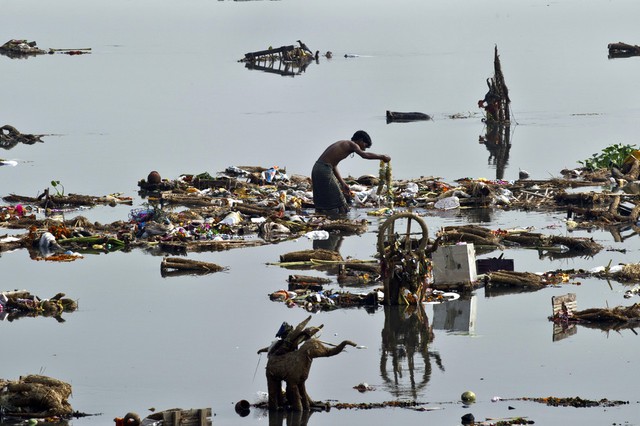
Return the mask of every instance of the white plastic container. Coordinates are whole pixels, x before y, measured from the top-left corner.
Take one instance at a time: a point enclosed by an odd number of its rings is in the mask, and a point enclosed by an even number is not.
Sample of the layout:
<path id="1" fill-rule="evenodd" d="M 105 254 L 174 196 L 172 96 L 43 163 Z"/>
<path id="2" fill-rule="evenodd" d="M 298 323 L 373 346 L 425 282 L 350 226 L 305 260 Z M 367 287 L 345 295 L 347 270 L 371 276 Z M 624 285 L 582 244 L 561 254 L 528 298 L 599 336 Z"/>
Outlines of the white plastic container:
<path id="1" fill-rule="evenodd" d="M 441 246 L 436 250 L 432 257 L 433 267 L 434 284 L 467 284 L 476 281 L 477 277 L 475 249 L 473 243 L 465 243 L 457 245 Z"/>

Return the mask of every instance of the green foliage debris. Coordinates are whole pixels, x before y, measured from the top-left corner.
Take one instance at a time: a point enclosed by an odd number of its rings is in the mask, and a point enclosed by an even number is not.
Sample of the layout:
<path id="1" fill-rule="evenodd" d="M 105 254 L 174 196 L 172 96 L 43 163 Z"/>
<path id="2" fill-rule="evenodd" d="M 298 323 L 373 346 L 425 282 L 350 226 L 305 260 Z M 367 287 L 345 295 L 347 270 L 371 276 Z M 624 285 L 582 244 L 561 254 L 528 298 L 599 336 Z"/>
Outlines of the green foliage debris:
<path id="1" fill-rule="evenodd" d="M 634 145 L 613 144 L 605 148 L 599 153 L 594 153 L 591 158 L 578 162 L 591 171 L 606 168 L 615 167 L 620 168 L 627 157 L 639 148 Z"/>

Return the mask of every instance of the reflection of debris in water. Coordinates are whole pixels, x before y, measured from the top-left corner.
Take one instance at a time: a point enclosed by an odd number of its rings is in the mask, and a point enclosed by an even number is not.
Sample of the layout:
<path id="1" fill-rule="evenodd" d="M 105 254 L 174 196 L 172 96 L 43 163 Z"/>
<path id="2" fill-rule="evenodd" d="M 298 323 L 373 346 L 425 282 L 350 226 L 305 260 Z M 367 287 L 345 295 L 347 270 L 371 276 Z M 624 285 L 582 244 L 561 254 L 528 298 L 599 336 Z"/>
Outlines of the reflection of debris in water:
<path id="1" fill-rule="evenodd" d="M 477 311 L 477 300 L 475 295 L 467 299 L 457 299 L 449 301 L 445 303 L 436 304 L 433 308 L 433 328 L 438 329 L 445 330 L 449 332 L 468 333 L 473 334 L 475 331 L 475 327 Z"/>

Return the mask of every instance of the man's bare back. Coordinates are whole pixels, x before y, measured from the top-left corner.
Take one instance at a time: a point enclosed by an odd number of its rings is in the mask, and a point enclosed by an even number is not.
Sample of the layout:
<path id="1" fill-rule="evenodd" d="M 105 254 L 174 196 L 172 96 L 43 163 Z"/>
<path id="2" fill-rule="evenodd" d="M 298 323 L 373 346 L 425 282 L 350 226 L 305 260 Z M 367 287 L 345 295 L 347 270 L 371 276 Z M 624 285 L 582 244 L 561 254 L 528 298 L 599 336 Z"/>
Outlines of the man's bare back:
<path id="1" fill-rule="evenodd" d="M 334 143 L 327 147 L 318 160 L 319 161 L 329 164 L 335 167 L 341 161 L 357 149 L 360 150 L 356 143 L 349 140 L 342 140 Z"/>
<path id="2" fill-rule="evenodd" d="M 348 140 L 343 140 L 330 144 L 317 160 L 328 164 L 334 167 L 341 161 L 354 152 L 364 159 L 379 159 L 386 162 L 390 161 L 390 157 L 385 155 L 380 155 L 372 153 L 368 153 L 363 150 L 364 146 L 361 147 L 358 143 Z"/>

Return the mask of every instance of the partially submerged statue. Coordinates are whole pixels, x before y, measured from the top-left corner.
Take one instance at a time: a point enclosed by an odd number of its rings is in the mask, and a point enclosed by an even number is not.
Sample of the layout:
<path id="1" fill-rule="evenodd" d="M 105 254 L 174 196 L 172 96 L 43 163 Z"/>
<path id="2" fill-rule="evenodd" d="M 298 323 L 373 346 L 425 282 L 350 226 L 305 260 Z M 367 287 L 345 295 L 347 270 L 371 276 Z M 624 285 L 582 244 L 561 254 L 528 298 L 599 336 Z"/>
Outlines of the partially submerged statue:
<path id="1" fill-rule="evenodd" d="M 260 349 L 257 353 L 268 352 L 268 359 L 266 369 L 266 373 L 268 388 L 268 406 L 270 410 L 283 409 L 287 408 L 293 411 L 309 410 L 314 403 L 307 393 L 305 383 L 308 378 L 313 358 L 334 356 L 342 352 L 346 345 L 357 346 L 353 342 L 346 340 L 336 346 L 329 348 L 319 340 L 313 337 L 323 326 L 304 328 L 311 319 L 310 315 L 306 320 L 302 321 L 295 329 L 285 322 L 275 336 L 281 338 L 267 348 Z M 282 381 L 286 382 L 286 391 L 284 396 L 282 392 Z"/>

